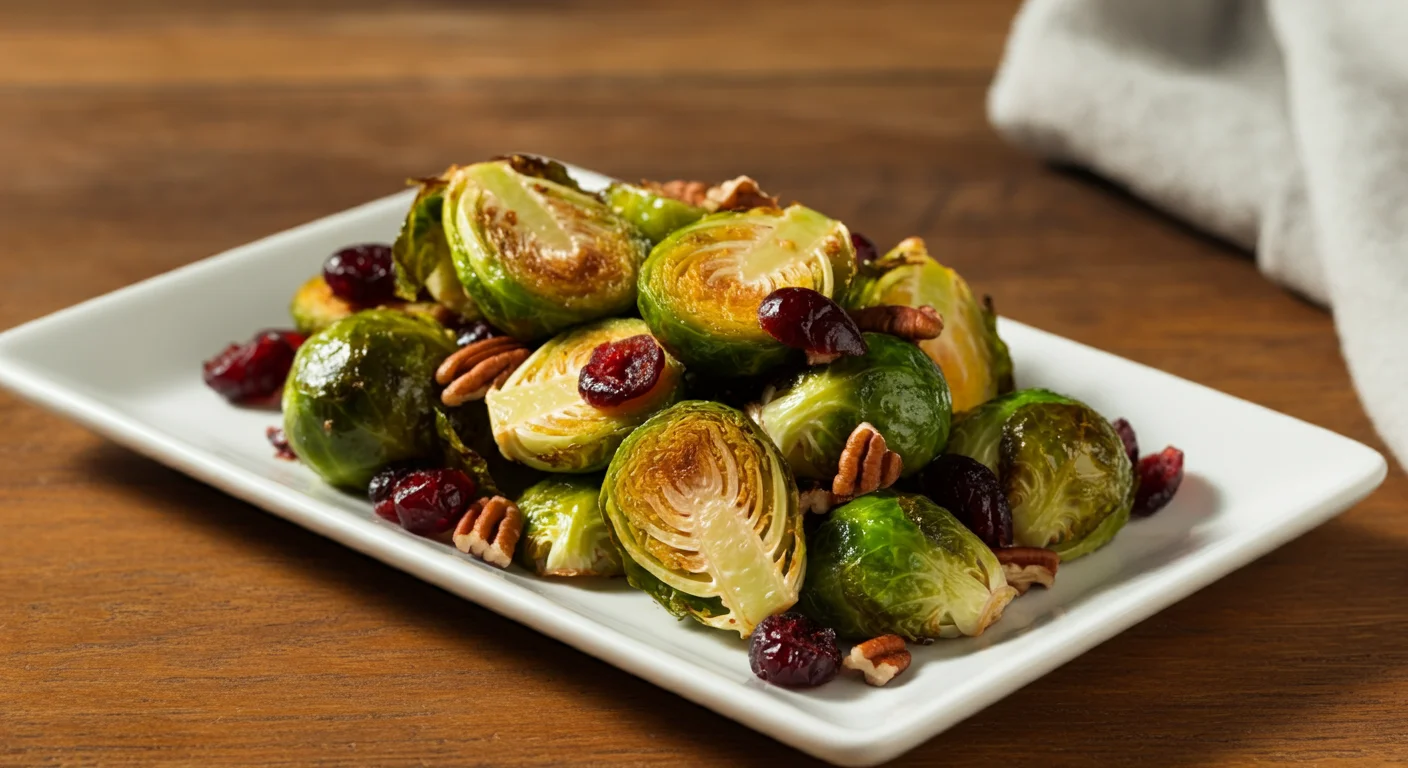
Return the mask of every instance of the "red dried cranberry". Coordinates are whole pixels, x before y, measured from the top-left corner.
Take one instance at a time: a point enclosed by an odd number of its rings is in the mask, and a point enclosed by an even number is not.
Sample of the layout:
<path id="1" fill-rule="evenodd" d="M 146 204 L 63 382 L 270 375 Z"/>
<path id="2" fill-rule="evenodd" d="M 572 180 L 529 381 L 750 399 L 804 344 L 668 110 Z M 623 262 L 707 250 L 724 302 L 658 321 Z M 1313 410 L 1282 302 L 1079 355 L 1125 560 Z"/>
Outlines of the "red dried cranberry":
<path id="1" fill-rule="evenodd" d="M 1119 436 L 1132 465 L 1137 465 L 1139 458 L 1138 444 L 1136 435 L 1130 423 L 1123 418 L 1118 418 L 1111 424 Z"/>
<path id="2" fill-rule="evenodd" d="M 456 330 L 458 346 L 462 347 L 489 338 L 504 336 L 503 332 L 483 320 L 479 320 L 470 323 Z"/>
<path id="3" fill-rule="evenodd" d="M 334 295 L 346 301 L 359 305 L 376 305 L 390 300 L 394 297 L 395 281 L 391 246 L 379 244 L 362 244 L 341 249 L 329 257 L 324 264 L 323 275 Z"/>
<path id="4" fill-rule="evenodd" d="M 266 438 L 275 449 L 275 456 L 280 459 L 292 461 L 296 461 L 297 457 L 291 448 L 283 428 L 270 426 L 266 430 Z"/>
<path id="5" fill-rule="evenodd" d="M 759 324 L 766 332 L 785 345 L 806 351 L 813 362 L 829 361 L 843 355 L 864 355 L 868 348 L 854 320 L 834 301 L 814 290 L 798 287 L 784 287 L 769 293 L 758 309 Z"/>
<path id="6" fill-rule="evenodd" d="M 822 627 L 799 613 L 791 612 L 767 617 L 757 625 L 751 637 L 749 655 L 752 671 L 761 679 L 777 685 L 792 687 L 814 687 L 828 682 L 836 676 L 841 663 L 841 655 L 836 643 L 836 635 L 833 629 Z"/>
<path id="7" fill-rule="evenodd" d="M 398 521 L 403 528 L 418 535 L 436 537 L 449 533 L 455 526 L 473 497 L 476 487 L 474 481 L 464 472 L 454 469 L 411 470 L 396 482 L 392 491 L 392 501 Z"/>
<path id="8" fill-rule="evenodd" d="M 1136 516 L 1148 516 L 1160 510 L 1170 502 L 1178 489 L 1183 478 L 1184 453 L 1179 449 L 1169 446 L 1159 453 L 1143 457 L 1136 466 L 1137 485 L 1135 502 L 1132 511 Z"/>
<path id="9" fill-rule="evenodd" d="M 596 408 L 609 408 L 618 407 L 650 392 L 656 385 L 666 365 L 665 353 L 651 335 L 643 334 L 616 341 L 602 344 L 595 348 L 589 361 L 579 372 L 579 393 L 586 402 Z"/>
<path id="10" fill-rule="evenodd" d="M 218 355 L 203 363 L 203 378 L 206 384 L 233 403 L 252 404 L 270 401 L 280 393 L 293 362 L 294 355 L 305 337 L 297 332 L 268 330 L 258 334 L 248 343 L 230 345 Z"/>
<path id="11" fill-rule="evenodd" d="M 850 237 L 856 256 L 857 261 L 862 264 L 868 264 L 878 259 L 879 255 L 877 247 L 874 242 L 864 235 L 858 232 L 852 231 Z"/>
<path id="12" fill-rule="evenodd" d="M 393 523 L 399 523 L 399 518 L 396 512 L 394 501 L 392 497 L 396 484 L 409 473 L 420 467 L 412 464 L 394 464 L 382 469 L 374 475 L 368 486 L 368 497 L 373 506 L 375 512 L 381 517 Z"/>
<path id="13" fill-rule="evenodd" d="M 1013 523 L 1009 503 L 997 477 L 987 466 L 969 457 L 957 454 L 945 454 L 937 458 L 920 472 L 920 485 L 922 492 L 940 506 L 946 509 L 992 548 L 1010 547 L 1013 543 Z"/>

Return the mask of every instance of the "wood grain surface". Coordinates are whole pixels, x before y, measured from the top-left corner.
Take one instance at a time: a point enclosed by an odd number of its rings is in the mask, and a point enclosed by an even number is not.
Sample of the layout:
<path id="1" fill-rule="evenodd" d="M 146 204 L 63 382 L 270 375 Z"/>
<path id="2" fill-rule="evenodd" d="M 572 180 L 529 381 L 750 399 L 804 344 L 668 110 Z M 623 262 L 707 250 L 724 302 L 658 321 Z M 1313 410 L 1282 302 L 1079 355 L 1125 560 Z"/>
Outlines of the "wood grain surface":
<path id="1" fill-rule="evenodd" d="M 984 99 L 1015 5 L 1011 0 L 641 3 L 322 0 L 8 0 L 0 3 L 0 328 L 6 328 L 267 234 L 396 190 L 404 177 L 513 149 L 537 150 L 626 177 L 721 177 L 747 171 L 778 192 L 839 216 L 884 244 L 917 233 L 1012 317 L 1274 408 L 1382 448 L 1352 391 L 1329 315 L 1262 280 L 1247 256 L 1196 234 L 1093 180 L 1054 170 L 1001 143 L 984 121 Z M 16 765 L 786 765 L 807 763 L 800 754 L 533 632 L 241 503 L 0 393 L 0 762 Z M 1348 513 L 1088 653 L 900 759 L 901 765 L 1126 765 L 1381 764 L 1408 761 L 1408 479 L 1396 464 L 1383 488 Z"/>

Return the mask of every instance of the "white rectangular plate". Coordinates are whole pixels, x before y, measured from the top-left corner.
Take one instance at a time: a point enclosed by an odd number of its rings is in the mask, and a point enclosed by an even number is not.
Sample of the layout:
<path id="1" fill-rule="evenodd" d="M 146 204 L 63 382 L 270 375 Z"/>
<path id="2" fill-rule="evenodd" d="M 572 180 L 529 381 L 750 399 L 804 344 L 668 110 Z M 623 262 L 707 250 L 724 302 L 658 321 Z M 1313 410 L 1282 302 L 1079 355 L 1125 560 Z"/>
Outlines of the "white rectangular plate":
<path id="1" fill-rule="evenodd" d="M 263 434 L 278 415 L 230 407 L 200 382 L 199 363 L 231 341 L 247 339 L 259 328 L 288 326 L 286 306 L 294 288 L 316 271 L 327 254 L 348 243 L 391 240 L 412 197 L 407 193 L 383 199 L 242 247 L 0 334 L 0 382 L 26 398 L 85 424 L 110 438 L 229 493 L 531 627 L 813 755 L 844 765 L 870 765 L 893 758 L 1104 640 L 1324 521 L 1368 494 L 1386 475 L 1386 462 L 1376 451 L 1342 436 L 1123 359 L 1008 320 L 1001 324 L 1023 386 L 1042 386 L 1079 397 L 1103 413 L 1130 418 L 1146 448 L 1175 443 L 1188 454 L 1187 476 L 1173 504 L 1153 518 L 1131 522 L 1111 545 L 1064 568 L 1053 590 L 1036 590 L 1011 604 L 1002 621 L 982 636 L 915 648 L 913 667 L 887 689 L 873 689 L 848 676 L 813 691 L 793 692 L 762 683 L 749 672 L 745 645 L 733 635 L 674 620 L 650 599 L 619 582 L 586 584 L 534 578 L 517 567 L 503 572 L 378 520 L 364 500 L 330 490 L 301 465 L 276 460 Z"/>

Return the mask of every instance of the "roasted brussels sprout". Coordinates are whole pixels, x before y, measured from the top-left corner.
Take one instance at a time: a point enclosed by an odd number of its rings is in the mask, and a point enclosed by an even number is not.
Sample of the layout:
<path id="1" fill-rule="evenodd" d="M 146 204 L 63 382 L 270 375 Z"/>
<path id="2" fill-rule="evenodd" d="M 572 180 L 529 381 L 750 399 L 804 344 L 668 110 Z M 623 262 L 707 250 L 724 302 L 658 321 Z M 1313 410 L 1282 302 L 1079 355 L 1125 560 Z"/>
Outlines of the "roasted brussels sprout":
<path id="1" fill-rule="evenodd" d="M 836 474 L 838 462 L 849 434 L 863 422 L 869 422 L 885 438 L 888 448 L 901 456 L 905 477 L 916 472 L 941 453 L 948 441 L 951 415 L 949 391 L 941 370 L 915 345 L 890 335 L 867 333 L 863 335 L 869 351 L 863 356 L 845 356 L 827 365 L 809 367 L 783 381 L 765 400 L 749 409 L 749 413 L 777 445 L 795 473 L 802 478 L 829 480 Z"/>
<path id="2" fill-rule="evenodd" d="M 415 302 L 423 289 L 437 302 L 467 321 L 479 320 L 480 313 L 458 278 L 443 227 L 443 209 L 445 181 L 439 178 L 422 180 L 419 192 L 409 211 L 392 249 L 395 271 L 397 297 L 408 302 Z"/>
<path id="3" fill-rule="evenodd" d="M 320 275 L 307 280 L 297 291 L 290 305 L 290 311 L 295 327 L 299 332 L 310 335 L 355 312 L 356 308 L 351 304 L 335 295 L 324 278 Z"/>
<path id="4" fill-rule="evenodd" d="M 435 322 L 394 310 L 373 309 L 344 318 L 308 339 L 299 350 L 283 392 L 284 427 L 290 446 L 298 457 L 331 485 L 362 491 L 377 470 L 392 462 L 433 456 L 438 450 L 435 407 L 438 400 L 433 377 L 437 365 L 456 348 L 449 334 Z"/>
<path id="5" fill-rule="evenodd" d="M 521 173 L 512 160 L 496 160 L 457 169 L 450 175 L 443 205 L 443 226 L 458 277 L 487 321 L 511 335 L 525 340 L 547 337 L 572 325 L 629 311 L 635 299 L 637 271 L 648 246 L 642 236 L 598 199 L 562 182 L 571 180 L 562 174 L 550 174 L 558 180 Z"/>
<path id="6" fill-rule="evenodd" d="M 1015 545 L 1053 549 L 1065 562 L 1082 556 L 1108 543 L 1129 519 L 1135 491 L 1131 464 L 1118 434 L 1107 420 L 1082 403 L 1046 390 L 1028 389 L 1002 396 L 958 418 L 947 450 L 981 461 L 997 474 L 1011 508 Z"/>
<path id="7" fill-rule="evenodd" d="M 808 539 L 810 566 L 799 607 L 803 612 L 847 638 L 864 639 L 892 632 L 912 641 L 980 634 L 1000 618 L 1006 605 L 1018 594 L 1008 583 L 994 553 L 950 513 L 923 496 L 882 491 L 858 498 L 834 510 Z"/>
<path id="8" fill-rule="evenodd" d="M 682 381 L 683 367 L 669 355 L 652 391 L 632 401 L 627 407 L 603 411 L 585 402 L 579 393 L 579 374 L 598 345 L 649 333 L 644 321 L 632 318 L 614 318 L 569 331 L 545 343 L 530 356 L 499 389 L 490 391 L 485 397 L 495 441 L 505 457 L 549 472 L 582 473 L 603 469 L 628 433 L 653 413 L 678 399 Z"/>
<path id="9" fill-rule="evenodd" d="M 615 213 L 637 228 L 654 246 L 674 231 L 697 221 L 709 212 L 705 209 L 670 197 L 661 195 L 639 186 L 622 183 L 614 183 L 604 193 L 605 199 Z"/>
<path id="10" fill-rule="evenodd" d="M 612 535 L 625 556 L 624 564 L 629 583 L 648 593 L 675 616 L 689 616 L 709 626 L 736 631 L 746 638 L 764 617 L 786 610 L 796 601 L 806 567 L 805 546 L 796 485 L 775 446 L 743 413 L 712 401 L 684 401 L 656 415 L 636 429 L 620 447 L 606 474 L 601 501 Z"/>
<path id="11" fill-rule="evenodd" d="M 955 271 L 940 264 L 930 257 L 921 238 L 908 238 L 872 264 L 863 266 L 849 289 L 845 303 L 851 310 L 880 305 L 933 306 L 943 318 L 945 328 L 939 337 L 920 342 L 920 346 L 942 369 L 952 392 L 953 410 L 960 414 L 1012 389 L 1012 365 L 1006 346 L 997 335 L 995 315 L 975 298 L 967 283 Z"/>
<path id="12" fill-rule="evenodd" d="M 639 309 L 655 336 L 688 366 L 720 375 L 744 376 L 758 373 L 783 361 L 790 350 L 760 328 L 757 308 L 772 291 L 785 286 L 806 287 L 833 298 L 843 295 L 855 270 L 854 251 L 844 224 L 795 204 L 783 210 L 758 209 L 742 212 L 713 214 L 670 235 L 653 249 L 641 269 Z"/>
<path id="13" fill-rule="evenodd" d="M 623 574 L 620 552 L 612 542 L 599 506 L 600 477 L 552 477 L 529 488 L 516 503 L 524 516 L 524 527 L 517 558 L 524 567 L 544 576 L 617 576 Z"/>

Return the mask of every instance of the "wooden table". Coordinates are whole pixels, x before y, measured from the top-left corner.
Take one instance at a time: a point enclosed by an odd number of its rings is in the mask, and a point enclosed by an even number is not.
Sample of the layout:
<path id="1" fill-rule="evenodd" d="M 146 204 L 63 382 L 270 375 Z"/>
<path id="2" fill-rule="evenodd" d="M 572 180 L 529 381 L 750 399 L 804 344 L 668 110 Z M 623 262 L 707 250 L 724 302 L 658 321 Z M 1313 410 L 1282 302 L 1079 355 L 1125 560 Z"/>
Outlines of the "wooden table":
<path id="1" fill-rule="evenodd" d="M 1261 280 L 1247 256 L 1206 238 L 1091 180 L 1057 172 L 1001 143 L 984 121 L 984 98 L 1015 3 L 1009 0 L 770 3 L 382 2 L 375 0 L 5 0 L 0 12 L 0 329 L 399 188 L 402 178 L 512 149 L 533 149 L 627 177 L 756 175 L 771 189 L 841 217 L 883 244 L 917 233 L 1012 317 L 1226 391 L 1381 447 L 1353 393 L 1328 315 Z M 0 760 L 15 764 L 198 764 L 771 765 L 801 763 L 801 755 L 580 653 L 214 491 L 55 417 L 0 394 Z M 1378 763 L 1408 758 L 1408 479 L 1396 465 L 1383 488 L 1351 512 L 1178 604 L 917 749 L 900 762 L 914 765 L 1187 764 L 1298 761 Z"/>

